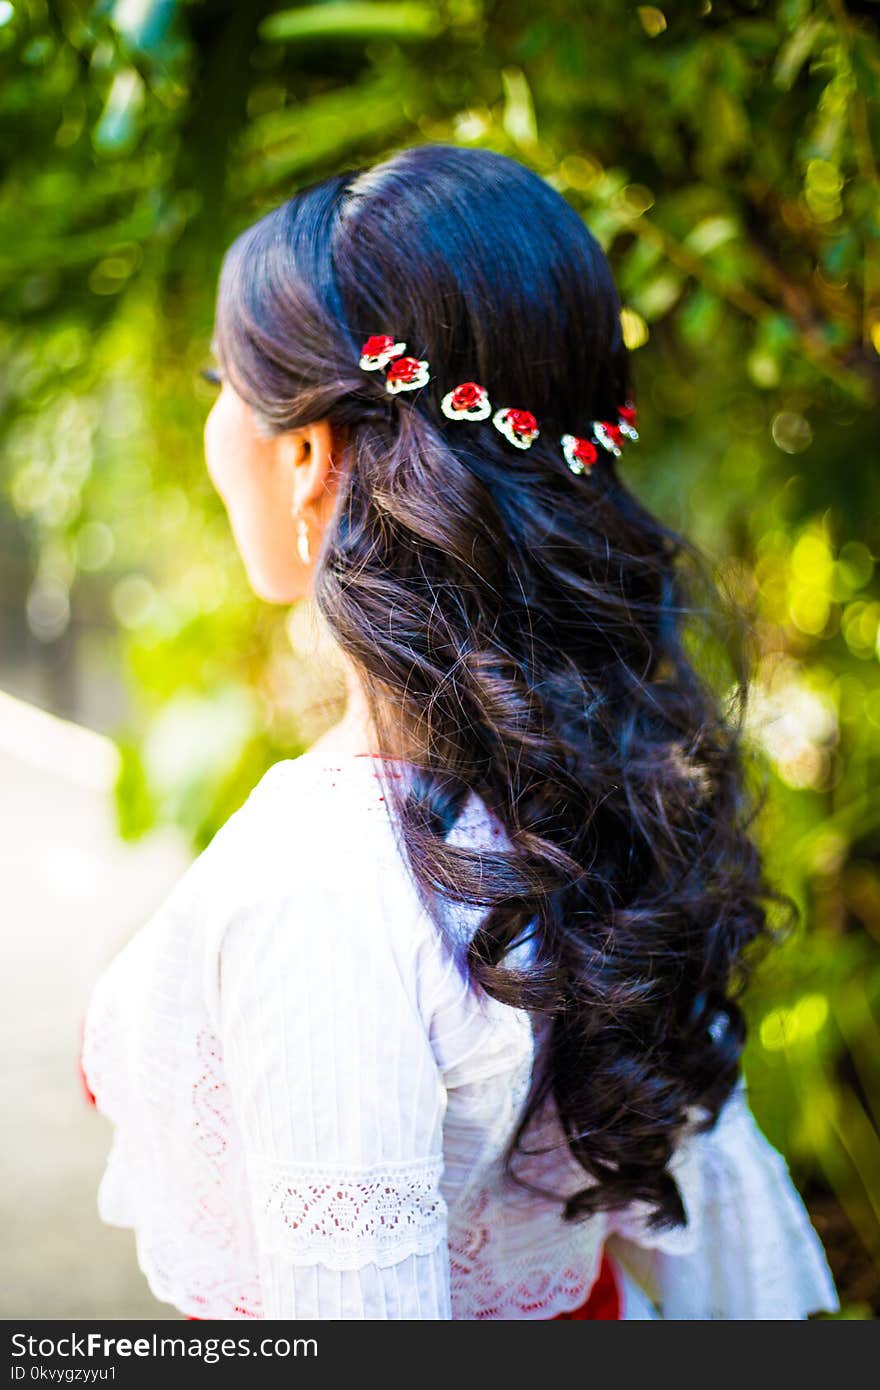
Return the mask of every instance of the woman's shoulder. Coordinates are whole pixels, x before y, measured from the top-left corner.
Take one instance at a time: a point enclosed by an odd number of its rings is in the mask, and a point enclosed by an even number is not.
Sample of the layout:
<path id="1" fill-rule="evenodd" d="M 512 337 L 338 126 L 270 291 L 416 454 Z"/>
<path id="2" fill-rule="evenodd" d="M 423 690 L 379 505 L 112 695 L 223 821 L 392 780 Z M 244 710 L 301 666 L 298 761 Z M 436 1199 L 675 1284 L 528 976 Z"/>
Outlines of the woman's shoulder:
<path id="1" fill-rule="evenodd" d="M 278 760 L 264 772 L 241 805 L 217 832 L 211 845 L 225 841 L 227 847 L 235 840 L 245 840 L 256 835 L 265 843 L 291 843 L 291 835 L 295 833 L 307 838 L 319 836 L 327 829 L 326 819 L 339 826 L 371 812 L 373 817 L 388 818 L 379 771 L 372 760 L 358 755 L 330 756 L 314 749 L 297 756 Z"/>
<path id="2" fill-rule="evenodd" d="M 313 884 L 317 890 L 364 858 L 368 845 L 388 847 L 390 823 L 377 779 L 358 763 L 348 766 L 341 760 L 334 763 L 308 753 L 277 761 L 266 770 L 237 809 L 218 828 L 209 842 L 192 860 L 150 919 L 186 923 L 189 932 L 194 923 L 219 925 L 250 907 L 287 895 L 303 899 Z"/>
<path id="3" fill-rule="evenodd" d="M 429 910 L 418 887 L 392 808 L 392 782 L 399 777 L 406 784 L 414 770 L 406 761 L 316 748 L 294 759 L 283 759 L 267 770 L 241 808 L 212 841 L 204 868 L 217 909 L 204 917 L 215 924 L 208 941 L 221 951 L 233 936 L 256 940 L 283 919 L 288 941 L 318 930 L 327 952 L 347 943 L 354 960 L 383 953 L 396 959 L 402 976 L 419 979 L 427 999 L 434 980 L 438 993 L 459 993 L 459 948 L 476 927 L 484 909 L 476 904 L 438 902 Z M 505 833 L 478 794 L 472 790 L 447 838 L 450 843 L 479 850 L 501 848 Z M 441 930 L 434 914 L 442 916 L 445 929 Z"/>
<path id="4" fill-rule="evenodd" d="M 360 757 L 332 758 L 309 751 L 296 757 L 279 760 L 265 771 L 239 808 L 227 819 L 191 866 L 188 876 L 194 889 L 220 895 L 229 903 L 290 892 L 302 894 L 311 880 L 326 885 L 328 878 L 345 871 L 382 843 L 390 848 L 391 821 L 378 771 Z"/>
<path id="5" fill-rule="evenodd" d="M 283 922 L 285 940 L 293 946 L 313 937 L 327 954 L 347 949 L 352 960 L 367 965 L 380 956 L 396 961 L 401 977 L 415 982 L 426 1000 L 456 991 L 457 965 L 451 941 L 471 934 L 483 908 L 455 903 L 445 908 L 448 932 L 440 932 L 420 895 L 389 806 L 391 778 L 408 776 L 408 765 L 401 761 L 317 750 L 273 763 L 187 871 L 157 915 L 175 941 L 180 933 L 207 963 L 210 976 L 216 962 L 241 941 L 258 953 Z M 498 846 L 497 827 L 481 799 L 473 792 L 448 838 L 460 844 Z"/>
<path id="6" fill-rule="evenodd" d="M 383 780 L 388 777 L 400 777 L 405 765 L 392 759 L 381 759 L 365 754 L 338 753 L 316 746 L 295 757 L 282 759 L 271 765 L 262 775 L 235 816 L 247 813 L 250 819 L 271 811 L 280 803 L 307 811 L 318 804 L 332 805 L 343 814 L 347 808 L 380 810 L 384 803 Z M 304 793 L 315 800 L 303 802 Z"/>
<path id="7" fill-rule="evenodd" d="M 282 940 L 294 953 L 307 942 L 313 959 L 322 951 L 328 960 L 342 952 L 354 962 L 390 954 L 403 965 L 424 945 L 430 931 L 397 847 L 379 778 L 361 759 L 331 761 L 308 753 L 274 763 L 259 779 L 241 806 L 228 818 L 117 957 L 148 976 L 156 963 L 174 961 L 200 995 L 206 984 L 213 1000 L 221 962 L 240 945 L 249 959 L 270 965 Z"/>
<path id="8" fill-rule="evenodd" d="M 403 760 L 358 753 L 343 753 L 318 746 L 296 757 L 278 761 L 264 773 L 238 811 L 234 813 L 210 843 L 227 856 L 234 844 L 290 851 L 307 846 L 319 852 L 326 848 L 341 864 L 350 859 L 366 836 L 372 848 L 381 837 L 397 844 L 389 801 L 391 781 L 407 780 L 414 769 Z M 500 848 L 505 840 L 503 828 L 476 792 L 471 791 L 448 838 L 450 843 Z M 284 866 L 284 853 L 275 861 Z"/>

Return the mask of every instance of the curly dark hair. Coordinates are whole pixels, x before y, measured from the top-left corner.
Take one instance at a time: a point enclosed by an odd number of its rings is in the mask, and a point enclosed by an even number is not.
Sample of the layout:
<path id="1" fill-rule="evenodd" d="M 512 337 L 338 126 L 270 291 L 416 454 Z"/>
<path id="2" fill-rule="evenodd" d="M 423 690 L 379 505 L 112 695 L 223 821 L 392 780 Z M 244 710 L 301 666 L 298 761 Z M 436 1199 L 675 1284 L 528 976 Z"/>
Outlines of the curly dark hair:
<path id="1" fill-rule="evenodd" d="M 691 548 L 636 501 L 605 451 L 586 477 L 571 472 L 558 445 L 561 433 L 585 434 L 592 420 L 611 420 L 632 393 L 616 288 L 603 250 L 573 208 L 541 178 L 504 156 L 483 150 L 428 144 L 309 186 L 243 232 L 225 256 L 218 295 L 216 341 L 222 367 L 265 431 L 278 432 L 326 418 L 344 441 L 335 521 L 326 534 L 315 582 L 315 600 L 340 646 L 361 672 L 384 756 L 406 758 L 417 774 L 398 794 L 393 814 L 415 881 L 435 918 L 440 898 L 486 907 L 465 958 L 472 982 L 499 1000 L 549 1016 L 548 1045 L 507 1158 L 511 1175 L 529 1123 L 551 1096 L 569 1147 L 590 1180 L 563 1207 L 568 1220 L 644 1201 L 655 1225 L 687 1220 L 668 1162 L 695 1107 L 710 1127 L 738 1079 L 745 1028 L 739 1000 L 748 946 L 769 934 L 769 890 L 750 833 L 737 710 L 726 711 L 686 654 Z M 441 396 L 465 379 L 485 383 L 492 400 L 532 410 L 542 431 L 530 450 L 515 450 L 490 423 L 464 425 L 443 416 Z M 381 373 L 358 368 L 361 343 L 386 332 L 431 364 L 433 380 L 416 392 L 389 396 Z M 511 847 L 479 852 L 445 842 L 470 790 L 477 792 L 507 830 Z M 504 964 L 508 950 L 533 937 L 534 964 L 526 970 Z"/>

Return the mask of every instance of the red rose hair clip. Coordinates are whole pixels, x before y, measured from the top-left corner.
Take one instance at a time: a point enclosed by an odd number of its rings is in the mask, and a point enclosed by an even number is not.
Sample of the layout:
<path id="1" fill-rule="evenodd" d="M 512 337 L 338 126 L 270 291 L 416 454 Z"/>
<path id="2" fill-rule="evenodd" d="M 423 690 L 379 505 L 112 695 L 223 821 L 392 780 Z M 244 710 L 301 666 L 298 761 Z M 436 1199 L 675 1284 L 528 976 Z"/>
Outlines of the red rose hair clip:
<path id="1" fill-rule="evenodd" d="M 463 383 L 443 397 L 441 404 L 441 410 L 446 417 L 452 419 L 465 419 L 477 421 L 487 418 L 491 412 L 491 406 L 486 389 L 473 381 Z"/>
<path id="2" fill-rule="evenodd" d="M 368 338 L 362 347 L 359 366 L 364 370 L 372 371 L 384 368 L 391 360 L 402 355 L 406 347 L 406 343 L 395 343 L 394 339 L 387 335 L 375 335 Z"/>
<path id="3" fill-rule="evenodd" d="M 580 474 L 588 471 L 597 460 L 598 454 L 596 447 L 590 440 L 582 438 L 569 434 L 564 434 L 560 441 L 565 459 L 571 471 Z"/>
<path id="4" fill-rule="evenodd" d="M 528 449 L 540 434 L 539 422 L 529 410 L 506 406 L 493 410 L 486 388 L 475 381 L 465 381 L 442 397 L 441 412 L 450 420 L 477 422 L 491 417 L 493 425 L 513 446 L 521 450 Z M 617 457 L 621 455 L 623 438 L 638 441 L 636 405 L 628 399 L 617 411 L 617 420 L 595 420 L 590 422 L 589 438 L 564 433 L 559 441 L 567 466 L 575 474 L 589 473 L 598 458 L 597 445 Z M 406 344 L 388 335 L 375 335 L 368 338 L 361 348 L 360 367 L 368 372 L 388 367 L 385 382 L 386 390 L 392 394 L 421 387 L 431 379 L 428 362 L 405 355 Z"/>
<path id="5" fill-rule="evenodd" d="M 426 384 L 430 379 L 429 366 L 428 362 L 409 356 L 401 356 L 394 360 L 389 367 L 386 377 L 386 390 L 393 394 L 403 391 L 414 390 Z"/>
<path id="6" fill-rule="evenodd" d="M 528 449 L 540 433 L 535 416 L 529 411 L 511 407 L 504 407 L 494 412 L 492 419 L 495 426 L 516 448 Z"/>
<path id="7" fill-rule="evenodd" d="M 412 357 L 404 356 L 407 345 L 403 342 L 396 342 L 390 335 L 372 335 L 362 346 L 359 365 L 364 370 L 371 371 L 389 367 L 385 380 L 387 391 L 392 394 L 408 390 L 413 390 L 426 384 L 430 378 L 428 362 Z"/>

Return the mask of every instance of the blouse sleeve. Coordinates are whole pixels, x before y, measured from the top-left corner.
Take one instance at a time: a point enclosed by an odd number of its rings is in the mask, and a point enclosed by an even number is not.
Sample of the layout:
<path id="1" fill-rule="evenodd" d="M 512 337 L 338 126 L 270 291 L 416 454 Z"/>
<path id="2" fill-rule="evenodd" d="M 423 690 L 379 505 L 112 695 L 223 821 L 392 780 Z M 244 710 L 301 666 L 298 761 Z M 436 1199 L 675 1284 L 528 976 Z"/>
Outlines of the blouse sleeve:
<path id="1" fill-rule="evenodd" d="M 649 1290 L 666 1320 L 801 1320 L 818 1311 L 837 1311 L 839 1302 L 823 1249 L 783 1159 L 759 1129 L 749 1106 L 744 1085 L 740 1085 L 723 1109 L 714 1130 L 695 1136 L 673 1164 L 688 1218 L 687 1227 L 667 1233 L 651 1231 L 636 1212 L 614 1218 L 615 1246 L 619 1257 L 642 1286 Z"/>
<path id="2" fill-rule="evenodd" d="M 265 1318 L 289 1319 L 450 1319 L 446 1204 L 440 1190 L 445 1092 L 413 989 L 410 961 L 375 917 L 334 911 L 334 884 L 327 883 L 310 920 L 309 902 L 288 895 L 246 915 L 227 930 L 220 953 L 219 1016 L 227 1085 L 243 1143 Z"/>

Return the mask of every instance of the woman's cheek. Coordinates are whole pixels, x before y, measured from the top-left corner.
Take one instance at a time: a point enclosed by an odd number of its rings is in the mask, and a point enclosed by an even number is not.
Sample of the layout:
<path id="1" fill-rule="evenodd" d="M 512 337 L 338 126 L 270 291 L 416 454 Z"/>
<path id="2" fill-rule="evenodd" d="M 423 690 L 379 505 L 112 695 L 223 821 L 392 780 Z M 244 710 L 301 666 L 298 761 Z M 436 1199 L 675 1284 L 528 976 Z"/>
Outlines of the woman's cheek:
<path id="1" fill-rule="evenodd" d="M 212 483 L 222 497 L 221 477 L 219 447 L 220 422 L 219 418 L 221 398 L 218 398 L 208 415 L 205 422 L 204 431 L 204 452 L 207 471 Z"/>
<path id="2" fill-rule="evenodd" d="M 225 495 L 239 480 L 246 479 L 256 456 L 260 451 L 250 410 L 225 381 L 206 420 L 204 438 L 206 462 L 210 476 L 221 495 Z"/>
<path id="3" fill-rule="evenodd" d="M 229 387 L 225 386 L 204 423 L 204 448 L 207 471 L 225 507 L 233 537 L 253 589 L 260 597 L 271 602 L 293 602 L 304 593 L 302 567 L 296 556 L 296 529 L 291 513 L 291 485 L 275 440 L 264 440 L 256 434 L 249 410 Z"/>

